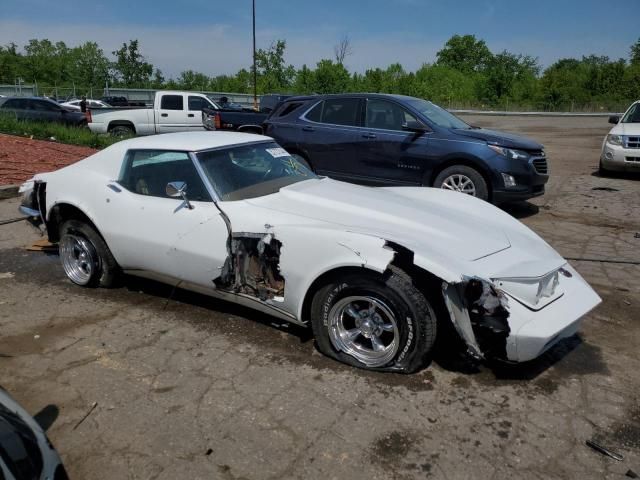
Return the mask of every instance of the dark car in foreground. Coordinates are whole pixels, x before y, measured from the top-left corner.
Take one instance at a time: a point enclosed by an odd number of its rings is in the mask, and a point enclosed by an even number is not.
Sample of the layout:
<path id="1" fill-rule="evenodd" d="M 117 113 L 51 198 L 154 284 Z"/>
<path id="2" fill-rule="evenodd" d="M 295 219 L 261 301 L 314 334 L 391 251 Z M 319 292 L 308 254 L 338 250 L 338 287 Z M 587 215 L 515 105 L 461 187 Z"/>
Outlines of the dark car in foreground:
<path id="1" fill-rule="evenodd" d="M 5 480 L 68 480 L 67 474 L 58 454 L 48 439 L 43 428 L 37 421 L 38 415 L 47 416 L 42 413 L 36 415 L 36 420 L 31 416 L 0 386 L 0 479 Z"/>
<path id="2" fill-rule="evenodd" d="M 20 120 L 45 121 L 62 123 L 75 126 L 86 126 L 87 122 L 84 113 L 68 109 L 52 100 L 46 98 L 36 97 L 12 97 L 0 99 L 0 114 L 8 114 L 13 115 Z"/>
<path id="3" fill-rule="evenodd" d="M 295 155 L 316 173 L 360 184 L 383 186 L 430 186 L 463 192 L 498 204 L 511 201 L 524 200 L 543 194 L 548 177 L 547 159 L 542 144 L 521 136 L 474 127 L 431 102 L 408 96 L 380 94 L 342 94 L 289 97 L 263 123 L 264 134 L 272 137 L 290 153 Z"/>
<path id="4" fill-rule="evenodd" d="M 259 111 L 251 109 L 230 110 L 226 107 L 217 109 L 213 109 L 208 107 L 202 109 L 202 122 L 206 130 L 223 130 L 262 134 L 263 130 L 262 125 L 269 115 L 278 105 L 282 101 L 290 97 L 290 95 L 274 94 L 268 94 L 261 97 Z"/>

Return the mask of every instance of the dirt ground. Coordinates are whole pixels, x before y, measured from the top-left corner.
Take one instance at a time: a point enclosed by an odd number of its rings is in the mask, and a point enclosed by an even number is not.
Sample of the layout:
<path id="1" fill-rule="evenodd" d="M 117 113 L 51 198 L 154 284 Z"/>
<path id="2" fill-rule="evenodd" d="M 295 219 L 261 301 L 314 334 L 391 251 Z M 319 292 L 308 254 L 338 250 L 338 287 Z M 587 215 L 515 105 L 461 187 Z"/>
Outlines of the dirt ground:
<path id="1" fill-rule="evenodd" d="M 30 178 L 36 173 L 55 170 L 71 164 L 96 152 L 97 150 L 86 147 L 62 144 L 50 141 L 35 140 L 28 138 L 0 134 L 0 185 L 19 184 Z"/>
<path id="2" fill-rule="evenodd" d="M 57 256 L 23 250 L 39 236 L 24 222 L 0 226 L 0 383 L 33 413 L 49 405 L 54 414 L 49 432 L 73 479 L 407 479 L 420 478 L 619 479 L 629 468 L 640 474 L 640 266 L 632 264 L 640 260 L 640 178 L 600 178 L 596 173 L 601 142 L 609 127 L 604 118 L 467 117 L 473 124 L 527 134 L 547 145 L 552 176 L 546 196 L 507 209 L 548 241 L 572 262 L 605 300 L 585 321 L 579 334 L 559 344 L 534 363 L 512 368 L 452 364 L 441 357 L 416 375 L 372 374 L 337 364 L 316 352 L 309 332 L 252 311 L 147 281 L 128 279 L 124 287 L 113 290 L 90 290 L 73 286 L 65 279 Z M 610 459 L 584 445 L 591 438 L 624 455 L 623 462 Z M 0 201 L 0 219 L 16 217 L 17 200 Z"/>

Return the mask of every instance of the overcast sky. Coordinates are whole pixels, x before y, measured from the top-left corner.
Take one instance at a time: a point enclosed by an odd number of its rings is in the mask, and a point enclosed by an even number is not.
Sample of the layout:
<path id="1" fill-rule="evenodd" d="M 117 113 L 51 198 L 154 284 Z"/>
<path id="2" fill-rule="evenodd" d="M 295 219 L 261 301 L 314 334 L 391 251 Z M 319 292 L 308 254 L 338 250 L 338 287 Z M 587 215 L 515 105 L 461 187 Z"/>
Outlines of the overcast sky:
<path id="1" fill-rule="evenodd" d="M 485 40 L 492 51 L 508 50 L 537 57 L 545 67 L 560 58 L 594 54 L 628 58 L 629 48 L 640 36 L 640 0 L 605 1 L 601 0 L 381 0 L 356 1 L 343 0 L 257 0 L 257 47 L 267 48 L 276 39 L 287 40 L 286 61 L 298 67 L 303 64 L 314 65 L 320 58 L 333 58 L 333 47 L 344 34 L 350 36 L 353 54 L 344 61 L 350 70 L 362 71 L 370 67 L 384 67 L 398 61 L 408 70 L 414 70 L 425 62 L 433 62 L 437 51 L 453 34 L 473 34 Z M 235 72 L 251 63 L 251 0 L 218 1 L 212 0 L 167 1 L 163 0 L 88 0 L 79 1 L 53 0 L 0 0 L 0 44 L 15 43 L 22 46 L 31 38 L 48 38 L 53 41 L 61 40 L 72 46 L 88 41 L 97 41 L 107 54 L 131 39 L 139 38 L 143 55 L 167 76 L 176 76 L 187 68 L 213 75 Z"/>

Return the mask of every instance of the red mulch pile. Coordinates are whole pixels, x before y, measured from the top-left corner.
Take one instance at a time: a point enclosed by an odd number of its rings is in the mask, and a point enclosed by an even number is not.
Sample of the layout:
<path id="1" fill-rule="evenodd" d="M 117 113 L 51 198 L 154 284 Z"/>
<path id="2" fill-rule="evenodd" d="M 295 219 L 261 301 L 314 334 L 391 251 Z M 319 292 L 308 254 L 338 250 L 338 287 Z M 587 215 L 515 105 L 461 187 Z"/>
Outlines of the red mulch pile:
<path id="1" fill-rule="evenodd" d="M 15 136 L 0 134 L 0 185 L 18 184 L 30 178 L 36 173 L 41 173 L 56 170 L 92 155 L 98 150 L 86 147 L 62 144 L 49 141 L 44 141 Z"/>

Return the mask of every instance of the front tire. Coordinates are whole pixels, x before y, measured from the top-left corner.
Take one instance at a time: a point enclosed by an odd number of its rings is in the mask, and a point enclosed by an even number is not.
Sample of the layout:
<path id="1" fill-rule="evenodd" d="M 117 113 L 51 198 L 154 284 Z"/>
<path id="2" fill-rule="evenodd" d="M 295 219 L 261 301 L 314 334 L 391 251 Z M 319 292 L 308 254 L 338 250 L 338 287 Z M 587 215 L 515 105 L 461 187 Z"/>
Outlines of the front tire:
<path id="1" fill-rule="evenodd" d="M 95 231 L 93 227 L 79 220 L 69 220 L 64 222 L 60 230 L 59 253 L 63 268 L 68 278 L 75 284 L 86 287 L 112 287 L 116 282 L 119 272 L 119 268 L 107 245 L 99 234 Z"/>
<path id="2" fill-rule="evenodd" d="M 364 369 L 413 373 L 422 367 L 426 356 L 432 349 L 436 336 L 436 318 L 433 309 L 422 293 L 412 283 L 410 277 L 400 270 L 394 268 L 382 277 L 364 271 L 360 274 L 349 274 L 331 281 L 316 292 L 311 305 L 311 321 L 318 349 L 326 355 L 344 363 Z"/>
<path id="3" fill-rule="evenodd" d="M 436 178 L 433 187 L 461 192 L 481 199 L 487 201 L 489 197 L 489 192 L 486 181 L 478 171 L 471 167 L 463 165 L 454 165 L 443 170 Z"/>

